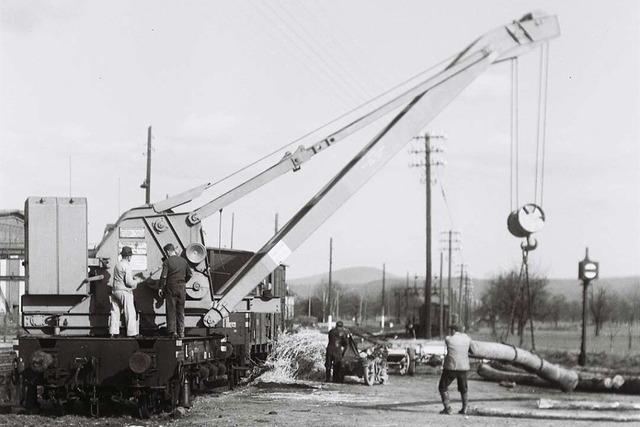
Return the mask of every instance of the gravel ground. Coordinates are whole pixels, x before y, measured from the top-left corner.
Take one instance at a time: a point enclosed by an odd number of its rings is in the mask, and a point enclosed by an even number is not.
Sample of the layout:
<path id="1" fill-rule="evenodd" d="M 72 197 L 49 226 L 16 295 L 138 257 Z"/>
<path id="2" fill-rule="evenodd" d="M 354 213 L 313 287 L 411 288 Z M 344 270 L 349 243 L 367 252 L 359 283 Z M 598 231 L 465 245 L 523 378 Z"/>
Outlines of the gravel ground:
<path id="1" fill-rule="evenodd" d="M 143 421 L 124 415 L 95 419 L 77 416 L 49 417 L 32 415 L 0 414 L 0 425 L 33 426 L 133 426 L 137 425 L 204 426 L 222 425 L 239 426 L 271 425 L 286 426 L 331 426 L 354 425 L 377 426 L 418 425 L 536 426 L 559 425 L 609 425 L 605 422 L 540 420 L 454 415 L 446 416 L 438 414 L 441 409 L 437 387 L 438 376 L 434 372 L 426 373 L 421 369 L 415 377 L 390 376 L 388 385 L 367 387 L 355 378 L 347 378 L 347 384 L 328 384 L 316 382 L 307 382 L 290 385 L 266 383 L 252 385 L 225 392 L 196 397 L 193 407 L 180 416 L 166 415 Z M 471 406 L 482 408 L 519 409 L 535 410 L 536 400 L 540 398 L 635 402 L 638 397 L 616 395 L 575 393 L 567 394 L 558 391 L 517 386 L 513 389 L 506 389 L 494 383 L 472 380 L 469 382 Z M 451 395 L 455 412 L 460 408 L 459 397 L 454 385 Z"/>

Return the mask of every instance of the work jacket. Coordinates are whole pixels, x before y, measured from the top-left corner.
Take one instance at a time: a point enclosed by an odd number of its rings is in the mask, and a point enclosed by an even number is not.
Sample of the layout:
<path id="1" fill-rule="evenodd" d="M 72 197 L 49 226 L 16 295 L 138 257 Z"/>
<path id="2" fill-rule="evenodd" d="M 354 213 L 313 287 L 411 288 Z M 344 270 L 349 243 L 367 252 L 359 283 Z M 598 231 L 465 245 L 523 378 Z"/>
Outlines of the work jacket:
<path id="1" fill-rule="evenodd" d="M 119 261 L 116 265 L 114 269 L 112 285 L 112 291 L 125 291 L 130 292 L 137 287 L 137 282 L 134 278 L 130 264 L 128 261 L 123 259 Z"/>
<path id="2" fill-rule="evenodd" d="M 461 332 L 455 332 L 454 334 L 445 338 L 445 341 L 447 349 L 447 353 L 445 357 L 443 367 L 448 370 L 465 371 L 470 370 L 469 358 L 468 354 L 471 341 L 470 337 L 466 334 Z"/>
<path id="3" fill-rule="evenodd" d="M 334 327 L 329 331 L 328 335 L 329 341 L 327 347 L 327 353 L 336 356 L 342 356 L 344 350 L 348 345 L 348 339 L 350 334 L 347 328 L 341 327 Z"/>
<path id="4" fill-rule="evenodd" d="M 167 258 L 164 262 L 160 280 L 161 287 L 166 288 L 184 288 L 184 286 L 190 279 L 192 275 L 191 269 L 187 261 L 183 258 L 177 255 L 174 255 Z"/>

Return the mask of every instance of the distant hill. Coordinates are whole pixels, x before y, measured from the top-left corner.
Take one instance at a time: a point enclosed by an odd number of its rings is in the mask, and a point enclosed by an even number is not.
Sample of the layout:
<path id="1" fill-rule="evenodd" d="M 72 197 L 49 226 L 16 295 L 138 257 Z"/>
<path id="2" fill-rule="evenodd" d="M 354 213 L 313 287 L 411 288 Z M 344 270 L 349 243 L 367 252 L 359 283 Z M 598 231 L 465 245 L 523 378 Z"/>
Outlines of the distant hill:
<path id="1" fill-rule="evenodd" d="M 374 267 L 352 267 L 332 271 L 332 280 L 334 281 L 352 284 L 358 284 L 370 282 L 382 278 L 382 270 Z M 328 272 L 301 278 L 288 280 L 288 284 L 295 286 L 302 284 L 315 284 L 324 282 L 328 282 Z M 386 275 L 387 279 L 399 277 L 387 272 Z"/>
<path id="2" fill-rule="evenodd" d="M 382 270 L 374 267 L 352 267 L 334 271 L 332 277 L 333 283 L 339 283 L 344 289 L 371 292 L 380 292 L 382 284 Z M 304 298 L 315 292 L 319 285 L 328 283 L 328 272 L 305 277 L 288 280 L 289 288 L 298 295 Z M 624 295 L 635 291 L 640 292 L 640 277 L 636 276 L 628 277 L 602 278 L 594 282 L 596 286 L 603 286 L 612 291 Z M 548 290 L 551 294 L 558 294 L 563 295 L 569 300 L 581 298 L 581 287 L 577 279 L 549 279 Z M 406 279 L 386 272 L 386 287 L 390 289 L 406 286 Z M 480 296 L 489 285 L 490 279 L 473 279 L 474 290 L 476 297 Z M 418 286 L 422 287 L 424 283 L 424 277 L 417 277 Z M 458 285 L 458 278 L 453 277 L 453 284 Z M 414 279 L 410 278 L 410 286 L 414 286 Z"/>
<path id="3" fill-rule="evenodd" d="M 362 288 L 366 289 L 377 282 L 381 287 L 382 279 L 382 270 L 374 267 L 352 267 L 332 271 L 332 283 L 338 283 L 348 289 L 357 288 Z M 305 297 L 314 292 L 318 285 L 328 283 L 328 272 L 305 277 L 287 280 L 290 288 L 298 295 Z M 401 279 L 397 276 L 386 272 L 386 278 L 387 284 Z"/>

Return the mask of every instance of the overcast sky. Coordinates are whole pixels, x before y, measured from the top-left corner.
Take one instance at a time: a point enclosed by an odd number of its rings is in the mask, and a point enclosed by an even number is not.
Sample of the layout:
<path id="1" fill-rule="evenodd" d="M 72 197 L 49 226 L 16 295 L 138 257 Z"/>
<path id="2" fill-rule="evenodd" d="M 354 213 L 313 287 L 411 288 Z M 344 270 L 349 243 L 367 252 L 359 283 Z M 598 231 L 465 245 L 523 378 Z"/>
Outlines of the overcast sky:
<path id="1" fill-rule="evenodd" d="M 105 225 L 116 220 L 120 212 L 144 202 L 144 190 L 146 127 L 152 124 L 154 136 L 152 199 L 156 200 L 228 174 L 460 50 L 483 33 L 536 9 L 559 15 L 562 35 L 550 45 L 548 117 L 543 208 L 548 222 L 538 237 L 540 244 L 531 257 L 536 269 L 552 277 L 575 277 L 586 245 L 606 276 L 640 275 L 640 154 L 639 141 L 640 11 L 637 0 L 597 1 L 278 1 L 59 1 L 3 0 L 0 4 L 0 209 L 22 208 L 27 196 L 87 196 L 89 208 L 89 241 L 98 243 Z M 519 263 L 519 243 L 505 228 L 510 206 L 510 67 L 507 63 L 493 66 L 458 97 L 427 129 L 447 134 L 433 195 L 434 271 L 438 270 L 441 231 L 452 229 L 462 232 L 454 263 L 468 263 L 472 276 L 485 278 Z M 408 146 L 289 258 L 290 276 L 297 277 L 328 270 L 328 237 L 334 236 L 334 268 L 383 265 L 394 274 L 424 274 L 424 187 Z M 276 211 L 281 225 L 323 186 L 384 123 L 379 123 L 304 164 L 303 170 L 283 177 L 223 210 L 222 236 L 218 236 L 219 215 L 206 220 L 208 244 L 230 246 L 231 213 L 235 213 L 234 247 L 257 251 L 273 232 Z M 535 139 L 539 57 L 536 51 L 520 59 L 520 203 L 533 201 Z M 227 186 L 209 191 L 194 207 L 205 202 Z M 258 165 L 264 167 L 282 157 L 281 153 Z M 443 204 L 442 187 L 449 203 Z"/>

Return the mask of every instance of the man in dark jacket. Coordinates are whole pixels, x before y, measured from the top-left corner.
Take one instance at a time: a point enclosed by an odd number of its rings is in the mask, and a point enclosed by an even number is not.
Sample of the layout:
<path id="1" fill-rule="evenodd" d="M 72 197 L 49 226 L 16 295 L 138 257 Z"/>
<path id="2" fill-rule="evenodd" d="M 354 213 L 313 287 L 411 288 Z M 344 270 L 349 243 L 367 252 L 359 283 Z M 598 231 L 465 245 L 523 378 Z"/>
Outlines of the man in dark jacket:
<path id="1" fill-rule="evenodd" d="M 178 255 L 173 244 L 167 244 L 163 248 L 167 255 L 167 257 L 164 262 L 160 282 L 161 295 L 164 294 L 166 306 L 166 322 L 168 334 L 174 337 L 180 338 L 184 337 L 184 308 L 186 296 L 186 284 L 192 276 L 192 271 L 187 261 Z"/>
<path id="2" fill-rule="evenodd" d="M 348 345 L 348 339 L 350 335 L 349 331 L 343 325 L 343 321 L 337 321 L 336 326 L 329 331 L 328 336 L 328 344 L 326 350 L 325 368 L 326 372 L 326 381 L 328 382 L 332 380 L 335 382 L 341 382 L 343 377 L 340 371 L 340 365 L 343 354 Z"/>
<path id="3" fill-rule="evenodd" d="M 458 412 L 461 414 L 466 414 L 468 405 L 467 386 L 467 373 L 470 369 L 469 356 L 469 349 L 471 342 L 470 336 L 462 332 L 462 327 L 454 323 L 449 327 L 453 333 L 445 338 L 447 353 L 444 360 L 442 375 L 439 382 L 438 387 L 444 407 L 440 414 L 452 414 L 449 398 L 448 388 L 455 378 L 462 400 L 462 409 Z"/>

